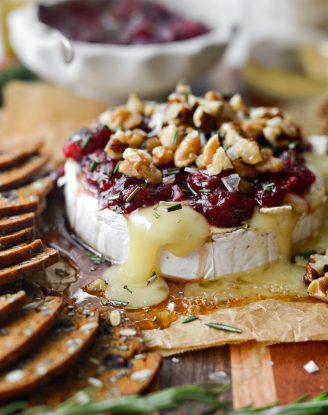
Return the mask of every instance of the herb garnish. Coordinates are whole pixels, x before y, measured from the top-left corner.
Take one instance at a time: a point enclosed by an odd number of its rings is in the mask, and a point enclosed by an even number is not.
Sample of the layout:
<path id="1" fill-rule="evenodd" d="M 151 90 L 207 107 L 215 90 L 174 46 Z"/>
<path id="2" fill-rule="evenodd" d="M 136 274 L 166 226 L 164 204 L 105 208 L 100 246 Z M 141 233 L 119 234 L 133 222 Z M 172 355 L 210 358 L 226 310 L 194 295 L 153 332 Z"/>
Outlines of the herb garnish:
<path id="1" fill-rule="evenodd" d="M 148 285 L 156 279 L 157 277 L 156 273 L 154 272 L 147 280 L 147 285 Z"/>
<path id="2" fill-rule="evenodd" d="M 141 186 L 140 188 L 139 186 L 135 188 L 129 195 L 126 199 L 126 202 L 129 202 L 134 198 L 141 188 Z"/>
<path id="3" fill-rule="evenodd" d="M 129 303 L 128 301 L 112 300 L 110 300 L 110 304 L 111 303 L 116 306 L 120 306 L 124 307 L 128 305 Z"/>
<path id="4" fill-rule="evenodd" d="M 167 208 L 167 212 L 171 212 L 182 209 L 182 207 L 181 203 L 174 205 Z"/>
<path id="5" fill-rule="evenodd" d="M 120 195 L 119 193 L 115 193 L 117 194 L 113 194 L 108 197 L 108 199 L 112 201 L 117 200 L 119 199 Z"/>
<path id="6" fill-rule="evenodd" d="M 189 315 L 191 316 L 188 316 L 182 320 L 182 324 L 186 324 L 196 320 L 198 319 L 198 317 L 194 315 Z"/>
<path id="7" fill-rule="evenodd" d="M 275 188 L 275 187 L 274 183 L 267 183 L 263 184 L 263 190 L 266 192 L 272 192 Z"/>
<path id="8" fill-rule="evenodd" d="M 166 169 L 164 172 L 165 177 L 166 176 L 178 174 L 180 173 L 180 169 L 178 168 L 168 168 L 170 169 Z"/>
<path id="9" fill-rule="evenodd" d="M 96 254 L 89 252 L 86 253 L 86 254 L 89 258 L 90 261 L 95 264 L 100 265 L 103 261 L 103 260 L 102 256 L 100 256 Z"/>
<path id="10" fill-rule="evenodd" d="M 87 138 L 82 141 L 81 146 L 82 149 L 86 148 L 89 143 L 91 139 L 91 136 L 88 136 Z"/>
<path id="11" fill-rule="evenodd" d="M 153 212 L 153 216 L 157 219 L 161 218 L 160 217 L 160 215 L 156 207 L 155 209 L 154 207 Z"/>
<path id="12" fill-rule="evenodd" d="M 299 254 L 300 255 L 305 259 L 308 259 L 311 255 L 316 254 L 316 251 L 314 250 L 310 250 Z"/>
<path id="13" fill-rule="evenodd" d="M 121 161 L 118 161 L 113 171 L 115 173 L 119 172 L 119 167 L 121 163 Z"/>
<path id="14" fill-rule="evenodd" d="M 204 188 L 205 189 L 201 189 L 197 190 L 200 192 L 198 193 L 208 193 L 212 192 L 208 189 Z"/>
<path id="15" fill-rule="evenodd" d="M 60 268 L 55 268 L 55 272 L 57 276 L 64 277 L 68 276 L 71 274 L 65 270 L 66 269 Z"/>
<path id="16" fill-rule="evenodd" d="M 90 171 L 93 172 L 94 172 L 97 167 L 99 163 L 100 162 L 94 161 L 93 161 L 90 167 Z"/>
<path id="17" fill-rule="evenodd" d="M 205 325 L 209 327 L 217 330 L 230 332 L 237 333 L 242 333 L 242 330 L 239 328 L 227 325 L 220 323 L 205 323 Z"/>
<path id="18" fill-rule="evenodd" d="M 174 134 L 173 137 L 173 144 L 174 144 L 176 145 L 178 141 L 179 131 L 180 130 L 176 129 Z"/>
<path id="19" fill-rule="evenodd" d="M 110 397 L 102 400 L 95 400 L 88 389 L 80 391 L 71 398 L 61 403 L 55 408 L 46 406 L 28 407 L 28 403 L 20 401 L 13 402 L 1 407 L 1 414 L 34 415 L 44 415 L 45 413 L 55 415 L 63 415 L 86 414 L 99 415 L 110 412 L 112 414 L 152 414 L 169 408 L 171 412 L 183 408 L 185 413 L 191 413 L 191 408 L 195 403 L 206 404 L 205 408 L 197 410 L 198 415 L 212 414 L 217 415 L 266 415 L 270 414 L 281 415 L 310 414 L 317 415 L 326 413 L 328 408 L 328 392 L 323 393 L 309 400 L 305 397 L 285 405 L 275 403 L 269 406 L 261 407 L 249 406 L 235 410 L 231 408 L 231 402 L 226 400 L 225 395 L 229 388 L 229 384 L 215 383 L 199 384 L 176 386 L 143 395 L 134 395 L 115 398 Z"/>
<path id="20" fill-rule="evenodd" d="M 128 292 L 132 294 L 132 292 L 127 285 L 124 285 L 123 289 L 127 290 Z"/>

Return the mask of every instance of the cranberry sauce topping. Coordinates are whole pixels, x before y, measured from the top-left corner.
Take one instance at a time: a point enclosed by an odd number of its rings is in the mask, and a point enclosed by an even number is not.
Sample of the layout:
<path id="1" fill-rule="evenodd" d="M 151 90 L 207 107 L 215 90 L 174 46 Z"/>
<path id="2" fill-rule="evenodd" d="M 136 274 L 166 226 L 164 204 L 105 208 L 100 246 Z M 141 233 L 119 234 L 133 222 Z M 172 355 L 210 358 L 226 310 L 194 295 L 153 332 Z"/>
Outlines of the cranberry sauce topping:
<path id="1" fill-rule="evenodd" d="M 161 43 L 189 39 L 209 32 L 208 28 L 202 23 L 190 20 L 178 15 L 159 4 L 150 1 L 138 0 L 73 0 L 51 6 L 39 5 L 39 19 L 44 23 L 60 31 L 70 39 L 87 42 L 114 44 L 136 44 Z"/>
<path id="2" fill-rule="evenodd" d="M 304 164 L 302 160 L 294 158 L 294 154 L 292 150 L 282 152 L 280 156 L 284 162 L 284 170 L 278 173 L 272 173 L 260 174 L 246 191 L 229 191 L 221 179 L 235 173 L 232 169 L 224 171 L 220 174 L 212 176 L 205 170 L 191 169 L 179 169 L 173 166 L 162 169 L 163 179 L 161 184 L 157 185 L 146 184 L 143 180 L 126 176 L 118 172 L 119 162 L 110 159 L 103 149 L 104 145 L 102 140 L 108 133 L 108 129 L 95 128 L 93 131 L 84 129 L 72 136 L 65 146 L 66 155 L 81 161 L 84 185 L 98 197 L 100 209 L 109 208 L 118 213 L 128 214 L 139 208 L 153 205 L 161 201 L 188 201 L 191 207 L 204 215 L 210 224 L 219 227 L 230 227 L 237 226 L 251 217 L 256 206 L 263 207 L 271 207 L 281 205 L 287 193 L 304 194 L 315 180 L 315 176 Z M 86 137 L 91 137 L 86 145 L 82 145 Z"/>

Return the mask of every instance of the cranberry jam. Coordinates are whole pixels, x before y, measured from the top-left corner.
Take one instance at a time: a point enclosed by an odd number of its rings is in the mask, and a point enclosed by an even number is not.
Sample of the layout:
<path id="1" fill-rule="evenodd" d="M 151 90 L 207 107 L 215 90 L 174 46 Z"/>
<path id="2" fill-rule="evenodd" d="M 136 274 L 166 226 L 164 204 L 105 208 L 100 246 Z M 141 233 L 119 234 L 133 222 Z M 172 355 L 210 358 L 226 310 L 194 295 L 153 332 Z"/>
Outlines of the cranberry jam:
<path id="1" fill-rule="evenodd" d="M 317 178 L 306 166 L 302 155 L 305 149 L 299 130 L 279 108 L 247 107 L 238 94 L 228 98 L 211 90 L 202 97 L 194 96 L 187 85 L 178 85 L 176 91 L 169 96 L 167 103 L 144 102 L 137 96 L 131 95 L 126 105 L 109 110 L 100 115 L 98 122 L 94 127 L 81 129 L 71 136 L 64 147 L 66 157 L 74 159 L 81 165 L 81 183 L 98 198 L 100 209 L 109 208 L 118 213 L 128 214 L 136 209 L 154 205 L 161 201 L 186 202 L 194 209 L 204 215 L 210 224 L 219 227 L 232 227 L 240 225 L 251 217 L 256 207 L 274 207 L 290 202 L 292 194 L 303 197 Z"/>
<path id="2" fill-rule="evenodd" d="M 123 45 L 136 44 L 162 43 L 189 39 L 209 32 L 209 28 L 200 22 L 190 20 L 171 11 L 157 3 L 145 0 L 72 0 L 49 6 L 39 5 L 39 20 L 44 23 L 60 31 L 70 39 L 78 41 L 98 43 L 117 44 Z"/>

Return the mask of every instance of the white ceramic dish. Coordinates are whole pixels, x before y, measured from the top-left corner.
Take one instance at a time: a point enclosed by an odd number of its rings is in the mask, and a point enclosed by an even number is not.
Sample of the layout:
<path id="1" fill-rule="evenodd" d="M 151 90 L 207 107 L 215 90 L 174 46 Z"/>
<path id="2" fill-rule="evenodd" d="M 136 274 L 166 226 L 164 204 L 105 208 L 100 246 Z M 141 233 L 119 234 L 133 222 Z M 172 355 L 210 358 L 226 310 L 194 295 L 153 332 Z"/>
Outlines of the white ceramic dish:
<path id="1" fill-rule="evenodd" d="M 165 93 L 171 89 L 182 79 L 190 81 L 199 77 L 211 68 L 221 57 L 228 43 L 232 30 L 233 22 L 225 17 L 224 8 L 226 2 L 222 0 L 156 0 L 184 16 L 204 22 L 212 29 L 210 33 L 188 40 L 162 44 L 117 46 L 117 45 L 94 44 L 82 42 L 72 42 L 74 53 L 74 59 L 70 64 L 65 63 L 59 32 L 48 27 L 37 20 L 37 7 L 33 5 L 13 12 L 9 17 L 9 28 L 11 41 L 16 54 L 24 64 L 43 78 L 93 96 L 104 98 L 122 97 L 133 91 L 145 97 L 151 97 Z"/>

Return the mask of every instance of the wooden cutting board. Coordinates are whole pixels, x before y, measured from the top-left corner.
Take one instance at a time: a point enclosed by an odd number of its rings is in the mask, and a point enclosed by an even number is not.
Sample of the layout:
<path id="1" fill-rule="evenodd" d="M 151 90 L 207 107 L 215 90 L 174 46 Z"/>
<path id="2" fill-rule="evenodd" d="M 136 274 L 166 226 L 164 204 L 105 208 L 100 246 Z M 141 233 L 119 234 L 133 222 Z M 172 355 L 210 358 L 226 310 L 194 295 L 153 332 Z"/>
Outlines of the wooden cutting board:
<path id="1" fill-rule="evenodd" d="M 252 404 L 258 406 L 267 405 L 279 401 L 285 404 L 305 395 L 314 396 L 328 390 L 327 362 L 328 348 L 328 342 L 313 342 L 289 344 L 280 344 L 268 347 L 252 341 L 241 345 L 224 346 L 211 349 L 185 353 L 172 358 L 165 359 L 154 389 L 183 384 L 208 382 L 215 378 L 231 382 L 231 389 L 227 394 L 225 398 L 233 401 L 234 407 L 238 408 Z M 303 366 L 310 360 L 314 360 L 320 369 L 318 373 L 310 374 L 305 371 Z"/>

